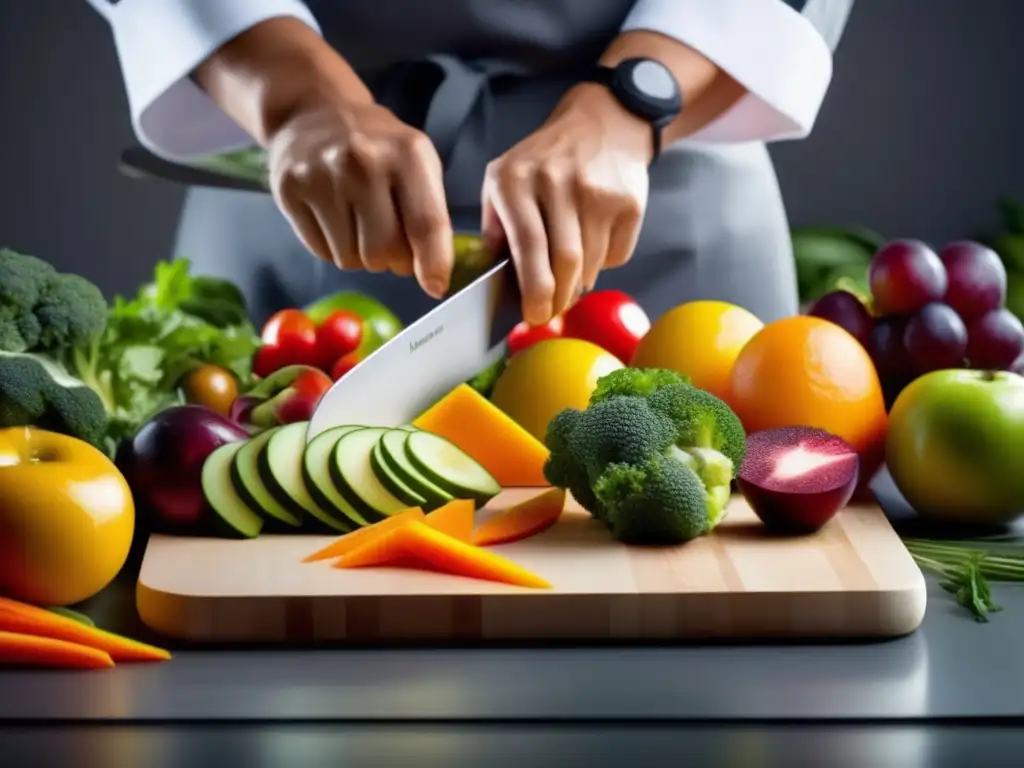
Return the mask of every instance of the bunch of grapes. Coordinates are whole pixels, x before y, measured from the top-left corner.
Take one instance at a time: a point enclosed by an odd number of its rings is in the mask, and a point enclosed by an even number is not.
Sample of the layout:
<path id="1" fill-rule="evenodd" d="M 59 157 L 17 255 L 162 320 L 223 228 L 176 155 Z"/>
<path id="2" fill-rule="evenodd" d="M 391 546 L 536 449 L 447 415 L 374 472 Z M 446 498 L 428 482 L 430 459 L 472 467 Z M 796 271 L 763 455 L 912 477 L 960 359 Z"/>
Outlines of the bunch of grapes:
<path id="1" fill-rule="evenodd" d="M 850 292 L 839 290 L 823 295 L 808 308 L 807 313 L 836 323 L 856 337 L 871 355 L 890 404 L 911 379 L 932 371 L 953 368 L 1024 371 L 1024 323 L 1005 308 L 1007 272 L 996 252 L 972 241 L 959 241 L 946 245 L 937 253 L 919 240 L 904 239 L 889 242 L 875 253 L 869 267 L 870 307 Z"/>

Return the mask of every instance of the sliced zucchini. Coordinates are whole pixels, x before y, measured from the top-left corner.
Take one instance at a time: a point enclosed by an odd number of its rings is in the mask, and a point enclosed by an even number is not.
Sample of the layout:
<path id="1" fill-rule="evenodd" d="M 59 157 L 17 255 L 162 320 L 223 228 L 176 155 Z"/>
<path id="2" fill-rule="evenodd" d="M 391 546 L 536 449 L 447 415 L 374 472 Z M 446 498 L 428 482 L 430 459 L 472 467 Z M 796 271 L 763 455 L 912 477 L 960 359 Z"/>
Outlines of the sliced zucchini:
<path id="1" fill-rule="evenodd" d="M 288 424 L 277 428 L 258 455 L 257 469 L 271 495 L 286 508 L 300 516 L 306 515 L 334 531 L 347 532 L 353 529 L 351 521 L 339 514 L 335 514 L 330 506 L 325 509 L 316 502 L 307 488 L 303 478 L 303 460 L 308 422 L 304 421 Z"/>
<path id="2" fill-rule="evenodd" d="M 346 425 L 329 429 L 316 436 L 305 448 L 302 465 L 302 478 L 310 495 L 322 508 L 334 510 L 351 522 L 354 527 L 361 527 L 369 525 L 368 520 L 341 494 L 332 478 L 330 465 L 335 446 L 343 436 L 364 427 L 357 425 Z"/>
<path id="3" fill-rule="evenodd" d="M 247 440 L 238 452 L 232 465 L 232 475 L 236 490 L 249 507 L 263 514 L 267 522 L 273 525 L 281 525 L 293 528 L 300 526 L 301 518 L 296 512 L 287 508 L 272 495 L 262 478 L 258 469 L 259 455 L 280 427 L 272 427 Z"/>
<path id="4" fill-rule="evenodd" d="M 501 486 L 485 468 L 462 450 L 446 439 L 426 431 L 408 433 L 405 443 L 405 453 L 412 465 L 430 480 L 456 498 L 473 499 L 479 507 L 501 492 Z"/>
<path id="5" fill-rule="evenodd" d="M 232 468 L 239 453 L 246 443 L 239 441 L 225 444 L 214 450 L 205 460 L 201 472 L 201 484 L 206 500 L 216 517 L 217 528 L 224 530 L 227 534 L 243 538 L 256 538 L 263 528 L 263 520 L 259 514 L 246 503 L 236 490 L 232 477 Z"/>
<path id="6" fill-rule="evenodd" d="M 395 475 L 401 478 L 405 484 L 426 499 L 427 506 L 432 509 L 447 503 L 453 499 L 452 495 L 432 481 L 412 464 L 406 454 L 406 441 L 411 431 L 396 427 L 384 433 L 374 449 L 373 457 L 376 467 L 378 463 L 384 465 Z"/>
<path id="7" fill-rule="evenodd" d="M 373 446 L 370 457 L 372 467 L 375 475 L 388 491 L 408 506 L 418 506 L 422 508 L 428 506 L 428 499 L 411 485 L 407 483 L 401 475 L 393 471 L 382 457 L 382 444 L 384 437 L 394 430 L 404 437 L 408 432 L 402 429 L 386 430 Z"/>
<path id="8" fill-rule="evenodd" d="M 373 447 L 388 428 L 369 427 L 353 431 L 341 437 L 334 448 L 330 463 L 331 476 L 340 493 L 368 520 L 378 521 L 410 506 L 389 491 L 374 472 L 371 459 Z"/>

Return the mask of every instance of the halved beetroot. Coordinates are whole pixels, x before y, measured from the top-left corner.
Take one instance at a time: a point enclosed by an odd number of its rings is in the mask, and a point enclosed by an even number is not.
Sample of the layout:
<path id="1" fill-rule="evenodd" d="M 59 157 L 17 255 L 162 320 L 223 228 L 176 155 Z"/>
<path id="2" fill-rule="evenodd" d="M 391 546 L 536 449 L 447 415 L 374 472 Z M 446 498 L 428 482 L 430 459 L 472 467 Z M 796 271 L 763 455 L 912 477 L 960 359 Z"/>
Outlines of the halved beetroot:
<path id="1" fill-rule="evenodd" d="M 822 429 L 806 427 L 785 427 L 753 433 L 747 437 L 745 457 L 737 477 L 738 487 L 753 511 L 767 527 L 788 532 L 812 532 L 818 530 L 848 503 L 857 485 L 860 465 L 858 456 L 854 449 L 841 438 Z"/>

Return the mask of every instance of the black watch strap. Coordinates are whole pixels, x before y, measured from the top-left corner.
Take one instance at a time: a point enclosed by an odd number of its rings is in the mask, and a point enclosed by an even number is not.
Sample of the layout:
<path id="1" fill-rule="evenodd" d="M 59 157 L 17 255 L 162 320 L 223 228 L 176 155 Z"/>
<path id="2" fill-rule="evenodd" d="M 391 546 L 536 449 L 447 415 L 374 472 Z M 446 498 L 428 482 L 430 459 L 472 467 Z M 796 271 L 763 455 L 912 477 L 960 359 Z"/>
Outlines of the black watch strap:
<path id="1" fill-rule="evenodd" d="M 603 85 L 610 90 L 623 107 L 633 114 L 649 123 L 652 131 L 652 149 L 651 166 L 655 163 L 661 154 L 662 146 L 662 131 L 678 114 L 681 108 L 681 98 L 674 80 L 659 62 L 641 59 L 629 59 L 614 67 L 596 64 L 585 72 L 582 80 Z M 666 77 L 671 79 L 671 86 L 676 92 L 667 99 L 649 98 L 628 81 L 636 67 L 647 64 L 662 68 L 662 86 L 670 85 L 665 82 Z"/>

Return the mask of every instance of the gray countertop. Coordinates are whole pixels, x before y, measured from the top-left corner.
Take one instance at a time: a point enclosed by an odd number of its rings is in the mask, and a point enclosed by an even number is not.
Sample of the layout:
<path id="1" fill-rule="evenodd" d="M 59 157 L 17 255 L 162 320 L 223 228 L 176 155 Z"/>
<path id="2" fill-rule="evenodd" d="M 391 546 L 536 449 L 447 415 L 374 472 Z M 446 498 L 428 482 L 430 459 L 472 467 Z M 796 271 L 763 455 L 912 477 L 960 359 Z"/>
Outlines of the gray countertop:
<path id="1" fill-rule="evenodd" d="M 0 720 L 167 721 L 226 720 L 485 720 L 691 719 L 696 720 L 857 720 L 1024 716 L 1024 655 L 1017 650 L 1024 632 L 1024 587 L 995 584 L 995 597 L 1006 608 L 987 624 L 978 624 L 929 578 L 929 604 L 922 628 L 899 640 L 855 644 L 717 645 L 594 647 L 395 649 L 181 649 L 170 664 L 126 666 L 100 673 L 0 671 Z M 115 586 L 94 603 L 93 616 L 102 624 L 124 628 L 133 611 L 131 584 Z"/>

